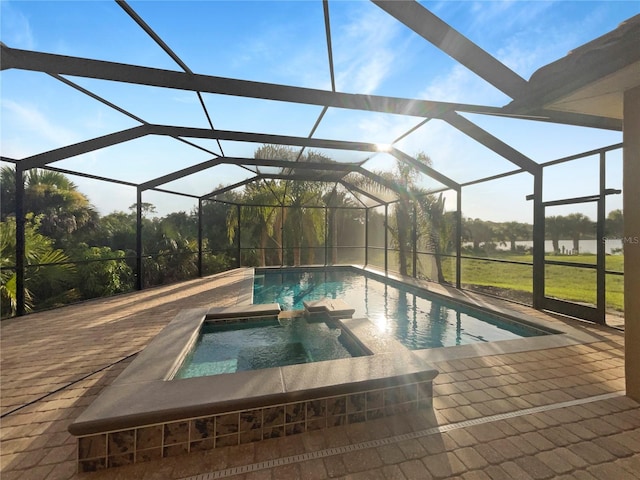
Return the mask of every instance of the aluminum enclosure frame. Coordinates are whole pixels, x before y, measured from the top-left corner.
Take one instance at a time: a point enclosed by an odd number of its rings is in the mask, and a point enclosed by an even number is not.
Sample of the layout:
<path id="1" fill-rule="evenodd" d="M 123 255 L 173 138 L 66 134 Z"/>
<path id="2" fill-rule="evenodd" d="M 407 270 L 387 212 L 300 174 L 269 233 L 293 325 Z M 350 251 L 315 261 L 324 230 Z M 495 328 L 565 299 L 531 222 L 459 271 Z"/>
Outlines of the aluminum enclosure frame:
<path id="1" fill-rule="evenodd" d="M 503 107 L 337 92 L 335 86 L 332 41 L 327 0 L 322 1 L 332 90 L 322 90 L 204 75 L 193 72 L 132 7 L 122 0 L 116 0 L 118 4 L 144 32 L 172 58 L 182 71 L 176 71 L 17 49 L 1 44 L 2 70 L 14 69 L 44 73 L 138 122 L 138 126 L 20 159 L 1 158 L 16 165 L 16 258 L 18 315 L 24 314 L 24 171 L 34 168 L 45 168 L 104 181 L 135 186 L 137 197 L 137 242 L 138 288 L 142 288 L 142 193 L 149 190 L 188 196 L 198 200 L 201 224 L 202 202 L 249 183 L 268 178 L 313 181 L 313 171 L 324 170 L 331 181 L 368 198 L 385 208 L 387 219 L 389 203 L 345 179 L 348 173 L 359 174 L 401 197 L 403 189 L 356 163 L 307 163 L 278 159 L 251 159 L 225 156 L 220 141 L 225 140 L 299 147 L 303 150 L 307 148 L 323 148 L 367 152 L 379 152 L 379 145 L 374 142 L 341 141 L 317 138 L 313 135 L 328 108 L 335 107 L 371 112 L 395 113 L 420 119 L 421 125 L 432 119 L 440 119 L 518 167 L 516 171 L 529 173 L 534 181 L 533 204 L 534 231 L 533 272 L 533 304 L 536 309 L 544 306 L 544 205 L 542 201 L 543 166 L 478 126 L 460 114 L 469 113 L 615 130 L 621 130 L 622 122 L 614 118 L 529 108 L 522 114 L 509 105 Z M 212 159 L 138 184 L 56 168 L 54 162 L 147 136 L 166 136 L 212 154 Z M 415 1 L 394 2 L 373 0 L 374 4 L 513 99 L 514 103 L 528 95 L 528 82 Z M 308 137 L 275 135 L 264 132 L 227 131 L 215 129 L 201 93 L 209 93 L 321 106 L 323 110 Z M 152 124 L 71 81 L 66 75 L 196 92 L 210 128 L 198 128 Z M 221 164 L 280 168 L 281 174 L 258 174 L 241 182 L 199 196 L 160 188 L 166 183 L 196 174 Z M 462 184 L 390 145 L 389 152 L 394 158 L 411 166 L 457 194 L 456 286 L 460 289 L 461 255 L 461 210 Z M 189 139 L 211 139 L 218 143 L 222 156 L 194 143 Z M 514 171 L 470 182 L 478 183 L 514 173 Z M 199 265 L 202 272 L 202 241 L 200 227 L 199 246 Z M 604 275 L 604 266 L 598 264 L 599 277 Z M 408 135 L 416 126 L 399 138 Z"/>

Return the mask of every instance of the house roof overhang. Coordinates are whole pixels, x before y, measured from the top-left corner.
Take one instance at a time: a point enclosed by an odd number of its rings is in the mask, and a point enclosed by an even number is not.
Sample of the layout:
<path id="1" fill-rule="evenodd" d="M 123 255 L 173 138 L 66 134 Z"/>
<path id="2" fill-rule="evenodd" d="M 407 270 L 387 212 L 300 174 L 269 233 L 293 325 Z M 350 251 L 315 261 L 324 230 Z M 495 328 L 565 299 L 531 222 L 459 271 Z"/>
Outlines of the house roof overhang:
<path id="1" fill-rule="evenodd" d="M 549 110 L 604 117 L 621 121 L 623 117 L 622 100 L 624 91 L 640 85 L 640 15 L 637 15 L 620 24 L 618 28 L 571 51 L 564 57 L 537 70 L 531 77 L 523 94 L 504 107 L 505 111 L 521 114 L 532 113 Z"/>

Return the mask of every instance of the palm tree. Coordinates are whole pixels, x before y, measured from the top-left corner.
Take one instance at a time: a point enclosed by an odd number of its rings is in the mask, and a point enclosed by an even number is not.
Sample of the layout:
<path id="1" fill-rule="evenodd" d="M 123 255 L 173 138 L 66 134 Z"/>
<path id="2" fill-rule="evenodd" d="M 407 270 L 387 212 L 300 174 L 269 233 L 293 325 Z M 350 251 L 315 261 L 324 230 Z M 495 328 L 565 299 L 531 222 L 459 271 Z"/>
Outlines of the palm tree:
<path id="1" fill-rule="evenodd" d="M 293 253 L 293 265 L 302 265 L 302 249 L 306 248 L 307 254 L 305 263 L 312 265 L 315 261 L 315 248 L 320 244 L 320 240 L 324 235 L 324 220 L 323 209 L 319 208 L 322 204 L 323 186 L 317 182 L 297 181 L 286 181 L 286 201 L 288 213 L 283 222 L 285 237 L 290 242 Z"/>
<path id="2" fill-rule="evenodd" d="M 504 238 L 510 242 L 510 251 L 515 253 L 516 249 L 516 241 L 521 240 L 526 240 L 530 233 L 530 227 L 526 224 L 514 221 L 510 221 L 501 224 L 499 229 L 501 234 Z"/>
<path id="3" fill-rule="evenodd" d="M 77 186 L 63 174 L 51 171 L 36 169 L 32 169 L 26 174 L 25 197 L 26 210 L 43 215 L 41 223 L 41 233 L 55 239 L 57 243 L 66 240 L 70 234 L 75 233 L 84 228 L 93 228 L 97 222 L 98 215 L 88 198 L 78 190 Z"/>
<path id="4" fill-rule="evenodd" d="M 573 250 L 576 255 L 579 251 L 579 242 L 582 235 L 593 232 L 595 224 L 588 217 L 581 213 L 573 213 L 566 216 L 566 230 L 573 242 Z"/>
<path id="5" fill-rule="evenodd" d="M 6 217 L 10 215 L 15 215 L 15 172 L 14 168 L 7 166 L 3 166 L 0 170 L 0 221 L 5 221 Z"/>
<path id="6" fill-rule="evenodd" d="M 273 191 L 282 189 L 275 181 L 261 183 L 255 183 L 247 185 L 243 197 L 243 205 L 240 210 L 240 216 L 239 220 L 235 210 L 229 210 L 227 218 L 227 230 L 230 243 L 234 240 L 240 226 L 242 226 L 242 238 L 249 236 L 258 240 L 260 255 L 260 266 L 267 265 L 266 257 L 268 242 L 274 238 L 277 215 L 280 209 L 275 200 Z"/>
<path id="7" fill-rule="evenodd" d="M 66 176 L 57 172 L 39 169 L 31 169 L 25 174 L 24 211 L 33 213 L 40 217 L 39 232 L 53 239 L 58 247 L 63 247 L 71 243 L 70 235 L 74 234 L 74 243 L 80 241 L 77 234 L 84 233 L 90 234 L 95 228 L 98 222 L 98 214 L 86 196 L 78 190 L 77 186 Z M 15 215 L 15 170 L 11 167 L 3 167 L 0 173 L 0 180 L 2 184 L 2 220 L 11 215 Z"/>
<path id="8" fill-rule="evenodd" d="M 284 207 L 275 211 L 272 219 L 276 245 L 283 246 L 288 245 L 292 248 L 294 266 L 302 263 L 302 253 L 305 248 L 307 253 L 305 262 L 311 264 L 315 262 L 315 251 L 317 246 L 321 244 L 324 233 L 324 217 L 322 207 L 322 198 L 325 193 L 325 186 L 318 182 L 314 182 L 295 180 L 285 180 L 281 182 L 274 182 L 271 189 L 272 193 L 277 196 L 279 201 Z M 254 154 L 255 158 L 276 159 L 310 163 L 327 163 L 332 161 L 321 153 L 311 151 L 303 154 L 287 146 L 275 145 L 262 145 Z M 284 174 L 296 174 L 295 169 L 282 169 Z"/>
<path id="9" fill-rule="evenodd" d="M 75 265 L 67 263 L 69 259 L 62 250 L 53 248 L 53 240 L 39 233 L 39 219 L 34 219 L 32 215 L 28 215 L 25 229 L 25 309 L 31 312 L 37 299 L 39 307 L 53 306 L 61 303 L 65 303 L 78 297 L 77 292 L 70 288 L 75 276 Z M 2 307 L 2 317 L 15 315 L 17 308 L 17 274 L 15 270 L 16 260 L 16 223 L 14 217 L 8 217 L 5 222 L 0 222 L 0 299 Z"/>
<path id="10" fill-rule="evenodd" d="M 328 209 L 327 214 L 327 238 L 328 242 L 331 247 L 330 254 L 329 263 L 334 264 L 338 263 L 338 258 L 339 230 L 338 226 L 340 214 L 338 213 L 345 208 L 354 208 L 355 205 L 348 195 L 348 192 L 339 189 L 335 184 L 331 191 L 323 196 L 323 200 Z M 342 227 L 346 226 L 343 221 Z M 344 220 L 345 216 L 340 217 Z"/>
<path id="11" fill-rule="evenodd" d="M 493 240 L 495 233 L 490 223 L 477 218 L 475 219 L 465 219 L 464 228 L 473 243 L 473 250 L 477 252 L 480 248 L 480 244 L 482 244 L 486 247 Z"/>
<path id="12" fill-rule="evenodd" d="M 606 234 L 612 238 L 622 238 L 624 234 L 624 224 L 623 213 L 621 209 L 616 209 L 609 212 L 605 221 L 605 228 Z"/>
<path id="13" fill-rule="evenodd" d="M 414 167 L 403 162 L 397 161 L 395 172 L 374 172 L 379 176 L 398 187 L 392 191 L 389 187 L 365 178 L 353 177 L 348 180 L 361 187 L 377 192 L 391 193 L 399 199 L 394 203 L 393 222 L 386 226 L 398 251 L 399 271 L 402 275 L 408 275 L 410 253 L 415 246 L 411 237 L 413 208 L 417 208 L 418 218 L 421 222 L 418 228 L 426 233 L 427 245 L 435 254 L 438 281 L 444 281 L 440 258 L 444 245 L 448 243 L 451 232 L 447 232 L 444 208 L 444 200 L 442 196 L 436 197 L 417 186 L 418 171 Z M 432 167 L 432 161 L 425 153 L 421 152 L 416 155 L 416 160 Z"/>
<path id="14" fill-rule="evenodd" d="M 207 201 L 202 203 L 202 213 L 203 257 L 203 266 L 208 273 L 216 273 L 227 269 L 234 265 L 234 258 L 236 251 L 230 243 L 227 227 L 229 216 L 237 214 L 237 209 L 234 205 L 240 203 L 241 197 L 239 193 L 231 191 L 223 194 L 220 199 L 230 203 L 222 203 L 215 201 Z M 198 210 L 194 208 L 193 215 L 198 215 Z"/>
<path id="15" fill-rule="evenodd" d="M 395 214 L 396 226 L 392 234 L 395 238 L 398 248 L 400 275 L 408 275 L 409 265 L 409 254 L 412 249 L 412 240 L 411 236 L 413 203 L 408 192 L 415 189 L 415 182 L 417 175 L 417 171 L 411 166 L 405 163 L 397 162 L 397 176 L 395 180 L 401 188 L 398 201 L 395 205 Z"/>
<path id="16" fill-rule="evenodd" d="M 550 216 L 545 218 L 545 235 L 552 240 L 552 245 L 554 253 L 558 254 L 560 250 L 559 245 L 559 241 L 562 235 L 564 235 L 566 231 L 566 218 L 562 216 Z"/>
<path id="17" fill-rule="evenodd" d="M 197 253 L 198 249 L 197 238 L 197 223 L 195 218 L 190 217 L 184 212 L 174 212 L 155 221 L 157 234 L 155 248 L 159 254 L 159 258 L 163 273 L 164 283 L 178 281 L 193 277 L 197 271 Z"/>
<path id="18" fill-rule="evenodd" d="M 418 202 L 420 206 L 420 211 L 426 221 L 421 222 L 426 228 L 426 244 L 429 250 L 433 252 L 432 258 L 434 259 L 436 273 L 435 273 L 438 283 L 444 283 L 445 281 L 442 265 L 441 256 L 449 242 L 449 237 L 451 232 L 446 223 L 445 218 L 445 200 L 442 193 L 437 197 L 434 195 L 423 195 L 418 197 Z"/>
<path id="19" fill-rule="evenodd" d="M 392 206 L 392 221 L 388 221 L 386 227 L 392 239 L 392 245 L 396 247 L 398 252 L 399 274 L 408 275 L 409 263 L 409 253 L 412 248 L 412 240 L 411 236 L 412 226 L 413 199 L 412 190 L 415 190 L 415 181 L 417 177 L 417 170 L 403 162 L 397 161 L 393 172 L 372 172 L 386 181 L 386 185 L 380 183 L 367 177 L 349 175 L 348 182 L 376 194 L 389 195 L 397 199 Z M 389 186 L 395 185 L 396 189 Z M 429 162 L 428 157 L 424 156 Z"/>

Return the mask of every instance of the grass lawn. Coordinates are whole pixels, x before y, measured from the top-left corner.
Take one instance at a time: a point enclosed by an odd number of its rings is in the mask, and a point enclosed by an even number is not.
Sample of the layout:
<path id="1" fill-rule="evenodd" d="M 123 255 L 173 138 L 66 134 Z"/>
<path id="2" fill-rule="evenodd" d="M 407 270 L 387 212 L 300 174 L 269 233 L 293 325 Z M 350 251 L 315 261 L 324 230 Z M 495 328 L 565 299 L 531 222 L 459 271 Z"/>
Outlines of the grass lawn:
<path id="1" fill-rule="evenodd" d="M 493 259 L 506 260 L 527 263 L 526 265 L 468 259 L 462 259 L 461 284 L 466 287 L 477 287 L 481 290 L 527 303 L 532 303 L 533 281 L 532 255 L 514 254 L 507 252 L 491 253 Z M 545 287 L 547 296 L 581 303 L 596 304 L 596 272 L 592 269 L 553 265 L 547 265 L 545 269 Z M 622 312 L 624 308 L 623 285 L 623 277 L 619 275 L 606 275 L 606 309 Z M 546 259 L 596 265 L 596 256 L 591 254 L 582 255 L 548 255 Z M 455 283 L 455 258 L 443 258 L 442 265 L 445 278 L 448 282 Z M 611 255 L 606 257 L 606 270 L 623 272 L 624 257 L 620 255 Z M 422 278 L 431 276 L 429 255 L 419 255 Z M 383 251 L 372 251 L 369 257 L 369 264 L 384 268 Z M 389 253 L 389 270 L 397 270 L 397 255 Z"/>
<path id="2" fill-rule="evenodd" d="M 518 265 L 477 260 L 463 259 L 462 264 L 462 285 L 474 285 L 532 293 L 532 273 L 533 267 L 529 265 Z M 547 296 L 571 301 L 595 304 L 596 300 L 596 271 L 591 269 L 552 265 L 547 265 L 545 269 L 545 292 Z M 623 311 L 623 277 L 618 275 L 606 275 L 606 308 L 612 310 Z M 596 255 L 576 255 L 574 256 L 547 256 L 547 260 L 556 260 L 568 262 L 591 264 L 596 265 Z M 606 257 L 606 269 L 614 271 L 623 271 L 623 255 L 615 255 Z M 507 260 L 532 263 L 532 255 L 513 255 L 501 253 L 493 257 Z"/>

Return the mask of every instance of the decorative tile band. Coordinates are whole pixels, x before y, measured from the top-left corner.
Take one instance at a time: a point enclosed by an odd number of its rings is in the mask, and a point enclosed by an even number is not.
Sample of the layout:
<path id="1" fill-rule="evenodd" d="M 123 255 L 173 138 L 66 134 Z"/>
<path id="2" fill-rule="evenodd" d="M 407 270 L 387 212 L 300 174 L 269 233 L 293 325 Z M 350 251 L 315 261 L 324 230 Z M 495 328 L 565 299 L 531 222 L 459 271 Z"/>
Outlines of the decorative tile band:
<path id="1" fill-rule="evenodd" d="M 308 431 L 348 424 L 358 423 L 432 406 L 432 382 L 428 381 L 354 393 L 346 395 L 334 396 L 231 412 L 152 425 L 146 425 L 124 430 L 99 433 L 78 438 L 78 471 L 88 472 L 199 451 L 254 442 L 266 439 L 294 435 Z"/>

